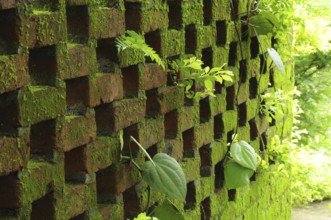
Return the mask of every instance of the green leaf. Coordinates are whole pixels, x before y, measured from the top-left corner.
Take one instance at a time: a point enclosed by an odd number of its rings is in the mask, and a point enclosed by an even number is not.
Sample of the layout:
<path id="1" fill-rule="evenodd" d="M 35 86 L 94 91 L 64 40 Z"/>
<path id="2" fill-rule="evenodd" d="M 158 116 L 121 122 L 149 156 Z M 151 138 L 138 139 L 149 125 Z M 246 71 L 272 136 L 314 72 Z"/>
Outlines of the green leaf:
<path id="1" fill-rule="evenodd" d="M 174 204 L 173 204 L 168 200 L 166 199 L 165 201 L 154 210 L 153 217 L 156 217 L 162 220 L 163 219 L 179 220 L 183 220 L 185 219 L 180 211 L 176 208 Z"/>
<path id="2" fill-rule="evenodd" d="M 208 90 L 213 90 L 213 82 L 209 80 L 205 80 L 204 83 L 205 88 Z"/>
<path id="3" fill-rule="evenodd" d="M 224 172 L 225 184 L 228 189 L 233 189 L 241 187 L 246 185 L 249 184 L 250 180 L 250 178 L 254 173 L 254 171 L 250 169 L 243 167 L 237 163 L 233 160 L 228 160 L 230 161 L 227 161 L 224 167 Z"/>
<path id="4" fill-rule="evenodd" d="M 273 31 L 274 24 L 263 15 L 263 13 L 259 13 L 259 14 L 252 16 L 250 20 L 251 25 L 252 25 L 257 33 L 257 34 L 262 35 L 267 35 L 268 33 L 272 33 Z"/>
<path id="5" fill-rule="evenodd" d="M 143 179 L 145 180 L 148 185 L 165 194 L 171 198 L 180 199 L 178 200 L 184 201 L 186 196 L 187 189 L 185 176 L 183 170 L 175 159 L 164 153 L 158 153 L 153 157 L 153 161 L 149 161 L 145 162 L 142 168 L 143 175 Z"/>
<path id="6" fill-rule="evenodd" d="M 232 156 L 235 162 L 236 162 L 242 166 L 244 167 L 255 171 L 257 167 L 258 163 L 256 154 L 254 150 L 251 145 L 250 145 L 246 142 L 241 140 L 241 141 L 234 143 L 231 145 L 230 150 Z"/>
<path id="7" fill-rule="evenodd" d="M 269 55 L 275 64 L 276 66 L 280 71 L 280 72 L 284 74 L 285 72 L 285 70 L 283 62 L 277 51 L 273 48 L 268 48 L 267 50 Z"/>
<path id="8" fill-rule="evenodd" d="M 233 80 L 231 76 L 227 75 L 222 75 L 223 80 L 230 82 L 233 82 Z"/>

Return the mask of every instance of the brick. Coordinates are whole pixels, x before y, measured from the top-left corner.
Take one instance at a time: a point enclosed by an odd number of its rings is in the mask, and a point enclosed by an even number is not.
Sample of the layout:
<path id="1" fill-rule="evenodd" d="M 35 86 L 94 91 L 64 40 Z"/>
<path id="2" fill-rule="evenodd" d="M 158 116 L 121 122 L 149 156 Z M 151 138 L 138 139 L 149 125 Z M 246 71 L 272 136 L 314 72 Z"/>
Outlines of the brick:
<path id="1" fill-rule="evenodd" d="M 141 177 L 139 171 L 132 165 L 124 163 L 120 163 L 103 170 L 101 170 L 98 172 L 96 177 L 97 181 L 97 192 L 103 194 L 103 196 L 122 193 L 126 190 L 131 187 L 139 181 Z"/>
<path id="2" fill-rule="evenodd" d="M 161 114 L 164 114 L 181 106 L 184 104 L 184 92 L 182 88 L 177 86 L 173 86 L 171 87 L 167 87 L 161 90 L 147 94 L 147 109 L 148 111 L 157 112 Z"/>
<path id="3" fill-rule="evenodd" d="M 0 9 L 6 9 L 15 8 L 16 4 L 16 0 L 9 0 L 5 1 L 1 1 L 0 4 Z"/>
<path id="4" fill-rule="evenodd" d="M 183 156 L 184 149 L 183 148 L 183 142 L 180 138 L 176 138 L 174 139 L 165 139 L 165 152 L 176 159 L 177 160 L 181 160 Z"/>
<path id="5" fill-rule="evenodd" d="M 1 108 L 0 109 L 0 126 L 26 126 L 46 120 L 52 119 L 64 114 L 65 110 L 65 98 L 64 89 L 60 88 L 51 87 L 45 86 L 28 86 L 16 92 L 11 93 L 2 98 L 5 102 L 0 103 Z"/>
<path id="6" fill-rule="evenodd" d="M 93 8 L 93 10 L 90 10 L 90 37 L 99 39 L 102 38 L 110 38 L 115 37 L 125 32 L 125 15 L 123 10 L 116 8 L 101 7 L 103 8 Z"/>
<path id="7" fill-rule="evenodd" d="M 29 82 L 30 77 L 28 73 L 27 67 L 28 63 L 28 58 L 27 54 L 18 54 L 20 55 L 1 56 L 0 59 L 0 94 L 3 93 L 15 90 L 25 85 Z"/>
<path id="8" fill-rule="evenodd" d="M 223 113 L 223 118 L 222 116 L 224 127 L 224 131 L 227 132 L 233 130 L 237 125 L 237 111 L 231 110 L 233 111 L 227 111 Z"/>
<path id="9" fill-rule="evenodd" d="M 199 120 L 199 110 L 198 106 L 185 106 L 178 110 L 178 125 L 179 129 L 178 130 L 182 132 L 188 129 L 193 127 L 198 124 Z"/>
<path id="10" fill-rule="evenodd" d="M 145 112 L 146 104 L 145 100 L 137 99 L 122 99 L 124 100 L 114 102 L 110 104 L 104 105 L 96 108 L 96 120 L 99 134 L 110 134 L 113 132 L 115 132 L 127 127 L 140 121 L 145 117 Z"/>
<path id="11" fill-rule="evenodd" d="M 101 219 L 104 220 L 113 219 L 124 220 L 124 207 L 123 200 L 121 203 L 109 204 L 100 204 L 98 205 L 99 211 L 100 212 L 102 216 Z"/>
<path id="12" fill-rule="evenodd" d="M 216 94 L 216 97 L 210 99 L 211 116 L 215 116 L 222 113 L 226 111 L 226 99 L 225 94 Z"/>
<path id="13" fill-rule="evenodd" d="M 20 174 L 20 200 L 21 205 L 27 205 L 32 202 L 37 200 L 54 190 L 60 193 L 61 189 L 61 186 L 64 181 L 63 176 L 63 164 L 54 164 L 46 162 L 41 162 L 33 160 L 30 160 L 27 167 L 27 170 L 23 170 Z M 39 180 L 38 184 L 34 184 L 36 180 Z"/>
<path id="14" fill-rule="evenodd" d="M 223 0 L 217 0 L 213 1 L 214 5 L 212 11 L 213 16 L 214 20 L 229 20 L 230 18 L 230 13 L 223 13 L 226 12 L 230 12 L 231 10 L 231 6 L 230 2 Z"/>
<path id="15" fill-rule="evenodd" d="M 144 52 L 140 50 L 131 48 L 127 48 L 126 50 L 122 50 L 118 55 L 120 66 L 122 68 L 134 65 L 139 63 L 143 63 L 145 59 L 144 56 Z"/>
<path id="16" fill-rule="evenodd" d="M 121 148 L 119 140 L 120 139 L 116 136 L 115 138 L 106 136 L 97 136 L 95 140 L 95 141 L 88 145 L 87 146 L 87 155 L 89 163 L 89 166 L 93 172 L 95 172 L 101 169 L 103 169 L 120 161 L 121 152 Z M 112 155 L 111 157 L 108 155 Z"/>
<path id="17" fill-rule="evenodd" d="M 60 204 L 59 211 L 57 212 L 58 218 L 62 218 L 65 217 L 68 219 L 79 215 L 88 210 L 92 202 L 91 194 L 92 190 L 90 186 L 86 184 L 66 184 L 65 187 L 65 196 L 62 200 Z M 74 206 L 71 204 L 75 204 Z"/>
<path id="18" fill-rule="evenodd" d="M 210 146 L 211 151 L 211 158 L 212 166 L 214 166 L 223 160 L 228 149 L 227 144 L 225 140 L 219 140 L 217 141 L 213 141 Z"/>
<path id="19" fill-rule="evenodd" d="M 24 22 L 22 25 L 22 31 L 23 33 L 21 41 L 22 43 L 30 48 L 35 47 L 39 47 L 44 46 L 53 45 L 61 41 L 61 40 L 65 40 L 65 26 L 66 28 L 64 17 L 62 13 L 58 11 L 54 12 L 38 10 L 34 10 L 31 15 L 27 18 L 25 17 L 21 17 Z"/>
<path id="20" fill-rule="evenodd" d="M 57 134 L 57 138 L 56 149 L 61 152 L 65 152 L 73 149 L 79 146 L 90 143 L 95 139 L 96 135 L 96 124 L 94 116 L 94 112 L 92 112 L 84 116 L 67 116 L 63 119 L 61 118 L 57 119 L 57 127 L 58 131 Z"/>
<path id="21" fill-rule="evenodd" d="M 154 3 L 155 7 L 151 7 L 147 4 L 143 4 L 127 3 L 125 16 L 126 18 L 126 25 L 128 29 L 132 29 L 138 32 L 149 32 L 153 31 L 167 27 L 168 23 L 168 15 L 165 4 L 159 0 Z"/>
<path id="22" fill-rule="evenodd" d="M 202 24 L 203 22 L 203 4 L 202 0 L 193 1 L 187 0 L 182 0 L 182 4 L 181 7 L 182 11 L 182 15 L 183 25 L 185 26 L 191 24 Z"/>
<path id="23" fill-rule="evenodd" d="M 162 32 L 161 37 L 161 48 L 160 55 L 164 57 L 171 57 L 177 55 L 186 53 L 185 52 L 185 33 L 182 31 L 180 31 L 172 29 L 168 29 L 167 31 Z"/>
<path id="24" fill-rule="evenodd" d="M 160 142 L 163 141 L 165 132 L 164 127 L 163 120 L 164 122 L 163 118 L 159 117 L 161 118 L 148 118 L 144 120 L 143 120 L 139 123 L 133 128 L 126 130 L 124 136 L 124 144 L 129 147 L 130 137 L 131 136 L 133 136 L 141 145 L 147 149 L 147 148 Z M 135 145 L 131 143 L 131 147 Z"/>
<path id="25" fill-rule="evenodd" d="M 29 135 L 29 131 L 26 129 L 19 129 L 18 135 L 12 136 L 0 136 L 0 147 L 1 151 L 0 158 L 0 176 L 7 175 L 15 171 L 19 170 L 27 165 L 29 158 L 29 144 L 30 140 Z"/>
<path id="26" fill-rule="evenodd" d="M 198 126 L 194 128 L 194 147 L 199 148 L 203 146 L 212 142 L 214 138 L 214 132 L 213 122 L 205 122 L 207 123 L 203 123 Z"/>
<path id="27" fill-rule="evenodd" d="M 144 75 L 143 80 L 143 84 L 142 89 L 147 90 L 148 90 L 164 86 L 166 84 L 167 80 L 167 75 L 165 71 L 163 71 L 162 66 L 161 68 L 158 64 L 150 63 L 152 64 L 147 64 L 143 66 L 142 65 Z"/>
<path id="28" fill-rule="evenodd" d="M 186 179 L 187 183 L 188 183 L 195 180 L 199 178 L 200 174 L 200 158 L 186 158 L 179 162 L 184 172 Z"/>
<path id="29" fill-rule="evenodd" d="M 68 44 L 66 45 L 62 45 L 62 47 L 59 47 L 58 58 L 57 60 L 59 69 L 58 77 L 65 80 L 70 79 L 78 77 L 86 76 L 96 71 L 96 57 L 95 48 L 79 44 Z"/>

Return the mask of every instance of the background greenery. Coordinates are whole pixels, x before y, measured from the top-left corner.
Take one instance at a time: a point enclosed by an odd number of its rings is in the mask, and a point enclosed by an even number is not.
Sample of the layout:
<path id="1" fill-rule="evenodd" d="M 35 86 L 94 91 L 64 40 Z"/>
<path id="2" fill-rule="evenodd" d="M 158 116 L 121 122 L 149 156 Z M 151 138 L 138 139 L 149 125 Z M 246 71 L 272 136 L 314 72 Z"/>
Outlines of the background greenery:
<path id="1" fill-rule="evenodd" d="M 331 69 L 330 65 L 331 61 L 330 43 L 331 37 L 330 26 L 331 16 L 331 1 L 319 0 L 301 0 L 287 1 L 267 0 L 263 6 L 271 10 L 282 21 L 277 31 L 276 37 L 279 39 L 279 45 L 292 46 L 293 50 L 289 51 L 282 46 L 279 50 L 285 60 L 289 57 L 291 52 L 295 55 L 295 61 L 296 67 L 295 76 L 297 89 L 301 92 L 301 96 L 297 97 L 300 108 L 294 106 L 296 116 L 293 132 L 293 139 L 289 147 L 291 156 L 289 156 L 292 169 L 292 197 L 294 205 L 303 205 L 313 201 L 321 200 L 331 198 L 331 99 Z"/>

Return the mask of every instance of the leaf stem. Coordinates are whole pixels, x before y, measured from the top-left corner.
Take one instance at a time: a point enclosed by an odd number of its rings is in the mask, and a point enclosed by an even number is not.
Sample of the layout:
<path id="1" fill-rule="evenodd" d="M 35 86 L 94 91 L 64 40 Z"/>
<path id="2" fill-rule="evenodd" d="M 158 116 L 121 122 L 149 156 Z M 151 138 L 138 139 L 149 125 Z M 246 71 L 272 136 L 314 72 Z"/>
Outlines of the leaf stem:
<path id="1" fill-rule="evenodd" d="M 130 136 L 130 139 L 134 141 L 144 153 L 152 163 L 155 167 L 156 166 L 154 162 L 148 153 L 141 145 L 134 137 Z"/>

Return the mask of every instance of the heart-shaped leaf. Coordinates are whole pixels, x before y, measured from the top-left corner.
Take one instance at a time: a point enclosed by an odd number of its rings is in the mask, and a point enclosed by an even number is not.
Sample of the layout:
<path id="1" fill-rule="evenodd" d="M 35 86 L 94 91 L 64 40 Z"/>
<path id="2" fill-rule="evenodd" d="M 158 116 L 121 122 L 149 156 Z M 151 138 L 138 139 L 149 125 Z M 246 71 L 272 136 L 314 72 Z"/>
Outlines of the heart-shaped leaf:
<path id="1" fill-rule="evenodd" d="M 260 13 L 260 14 L 255 15 L 251 17 L 250 22 L 254 29 L 258 35 L 267 35 L 268 33 L 272 33 L 273 31 L 274 24 L 267 19 L 264 15 Z"/>
<path id="2" fill-rule="evenodd" d="M 152 215 L 154 216 L 152 217 L 156 217 L 161 220 L 164 219 L 179 220 L 183 220 L 185 219 L 182 214 L 175 205 L 170 202 L 170 201 L 166 199 L 161 205 L 157 206 Z"/>
<path id="3" fill-rule="evenodd" d="M 248 184 L 250 180 L 250 178 L 254 173 L 254 171 L 250 169 L 248 169 L 240 165 L 233 160 L 228 160 L 230 161 L 227 161 L 224 167 L 224 172 L 225 184 L 228 189 L 233 189 L 238 188 L 244 186 Z"/>
<path id="4" fill-rule="evenodd" d="M 236 162 L 242 166 L 244 167 L 255 171 L 257 167 L 258 163 L 256 154 L 255 153 L 254 148 L 246 142 L 241 140 L 241 141 L 234 143 L 231 145 L 230 150 L 232 156 L 235 162 Z"/>
<path id="5" fill-rule="evenodd" d="M 164 153 L 159 153 L 154 156 L 152 161 L 145 162 L 142 168 L 143 178 L 149 186 L 150 186 L 165 194 L 171 198 L 180 199 L 178 200 L 184 201 L 186 196 L 187 189 L 185 175 L 182 169 L 176 160 L 168 155 Z"/>
<path id="6" fill-rule="evenodd" d="M 285 72 L 285 70 L 283 62 L 277 51 L 273 48 L 268 48 L 267 50 L 269 55 L 275 64 L 276 66 L 280 71 L 280 72 L 284 74 Z"/>

